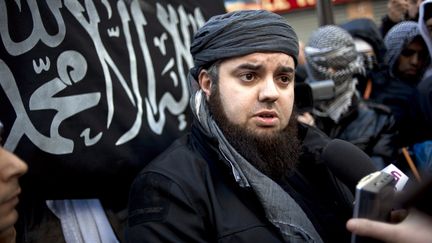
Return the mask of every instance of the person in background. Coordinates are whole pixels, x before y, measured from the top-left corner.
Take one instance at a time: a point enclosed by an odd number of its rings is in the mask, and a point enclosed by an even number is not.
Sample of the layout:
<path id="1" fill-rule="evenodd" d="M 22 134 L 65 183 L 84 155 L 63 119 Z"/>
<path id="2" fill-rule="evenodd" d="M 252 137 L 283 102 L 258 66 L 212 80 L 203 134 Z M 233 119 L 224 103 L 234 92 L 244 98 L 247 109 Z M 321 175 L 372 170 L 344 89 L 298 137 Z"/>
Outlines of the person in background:
<path id="1" fill-rule="evenodd" d="M 21 191 L 18 179 L 25 174 L 28 168 L 26 163 L 13 154 L 9 152 L 0 146 L 0 243 L 14 243 L 16 239 L 16 233 L 14 225 L 18 218 L 18 214 L 15 208 L 19 201 L 18 197 Z M 0 121 L 0 144 L 1 142 L 1 133 L 3 126 Z"/>
<path id="2" fill-rule="evenodd" d="M 305 49 L 309 78 L 308 82 L 312 84 L 330 80 L 334 81 L 334 96 L 328 99 L 315 102 L 312 112 L 316 126 L 330 137 L 342 139 L 350 142 L 360 148 L 371 157 L 378 168 L 382 168 L 393 161 L 396 157 L 399 144 L 395 127 L 395 122 L 388 108 L 378 104 L 363 101 L 356 91 L 357 80 L 356 75 L 364 75 L 365 71 L 362 55 L 357 52 L 353 38 L 349 33 L 340 27 L 332 25 L 328 25 L 319 28 L 313 32 Z"/>
<path id="3" fill-rule="evenodd" d="M 191 91 L 190 105 L 194 115 L 194 122 L 189 134 L 179 139 L 141 172 L 134 181 L 130 192 L 128 226 L 126 230 L 126 241 L 131 242 L 337 242 L 348 242 L 349 236 L 344 225 L 352 213 L 352 196 L 348 188 L 339 182 L 322 161 L 319 152 L 329 143 L 329 138 L 317 129 L 297 123 L 294 108 L 294 79 L 298 53 L 298 41 L 296 33 L 283 17 L 272 12 L 261 10 L 232 12 L 212 17 L 194 36 L 191 47 L 194 65 L 189 74 L 189 83 Z"/>
<path id="4" fill-rule="evenodd" d="M 416 126 L 413 117 L 409 116 L 412 108 L 412 97 L 415 93 L 416 87 L 421 80 L 426 70 L 430 63 L 430 57 L 425 42 L 420 33 L 417 23 L 412 21 L 404 21 L 394 26 L 388 33 L 384 40 L 387 50 L 385 57 L 385 62 L 388 68 L 382 72 L 384 82 L 377 84 L 371 93 L 370 99 L 378 103 L 384 104 L 390 108 L 395 118 L 402 140 L 402 145 L 411 144 L 413 139 L 411 132 L 412 128 Z"/>
<path id="5" fill-rule="evenodd" d="M 364 65 L 366 71 L 366 75 L 357 75 L 358 83 L 356 87 L 362 97 L 366 100 L 369 98 L 370 94 L 376 83 L 382 82 L 380 72 L 381 70 L 385 69 L 384 58 L 386 50 L 382 36 L 376 24 L 371 19 L 365 18 L 361 18 L 357 19 L 354 19 L 340 25 L 345 30 L 353 37 L 357 52 L 363 55 Z"/>
<path id="6" fill-rule="evenodd" d="M 408 20 L 417 21 L 419 17 L 419 7 L 423 0 L 389 0 L 387 4 L 388 11 L 386 15 L 382 18 L 381 31 L 383 38 L 391 28 L 400 22 Z"/>

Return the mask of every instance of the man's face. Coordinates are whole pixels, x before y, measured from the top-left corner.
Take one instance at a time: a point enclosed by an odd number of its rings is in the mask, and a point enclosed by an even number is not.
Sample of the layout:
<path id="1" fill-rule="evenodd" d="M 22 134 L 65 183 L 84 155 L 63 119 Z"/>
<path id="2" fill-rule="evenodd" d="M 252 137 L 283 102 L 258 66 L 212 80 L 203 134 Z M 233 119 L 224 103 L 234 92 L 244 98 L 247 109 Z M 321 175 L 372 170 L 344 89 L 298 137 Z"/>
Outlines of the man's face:
<path id="1" fill-rule="evenodd" d="M 418 81 L 421 77 L 422 73 L 421 72 L 425 67 L 428 56 L 428 52 L 424 43 L 421 39 L 415 39 L 403 49 L 399 57 L 397 65 L 397 69 L 395 71 L 400 78 L 404 80 L 411 81 Z"/>
<path id="2" fill-rule="evenodd" d="M 214 71 L 203 70 L 199 77 L 200 86 L 206 94 L 210 111 L 214 119 L 231 145 L 249 162 L 260 171 L 275 180 L 281 179 L 294 169 L 298 161 L 301 146 L 297 136 L 297 124 L 295 116 L 291 117 L 294 95 L 294 61 L 289 55 L 278 53 L 257 53 L 223 61 L 219 64 L 217 76 Z M 214 66 L 210 70 L 215 70 Z"/>
<path id="3" fill-rule="evenodd" d="M 254 134 L 271 134 L 283 130 L 288 124 L 292 112 L 294 97 L 294 61 L 292 57 L 283 53 L 255 53 L 244 56 L 228 59 L 222 62 L 219 68 L 219 89 L 222 106 L 226 116 L 231 123 L 243 127 Z M 203 88 L 208 98 L 211 94 L 211 88 Z"/>

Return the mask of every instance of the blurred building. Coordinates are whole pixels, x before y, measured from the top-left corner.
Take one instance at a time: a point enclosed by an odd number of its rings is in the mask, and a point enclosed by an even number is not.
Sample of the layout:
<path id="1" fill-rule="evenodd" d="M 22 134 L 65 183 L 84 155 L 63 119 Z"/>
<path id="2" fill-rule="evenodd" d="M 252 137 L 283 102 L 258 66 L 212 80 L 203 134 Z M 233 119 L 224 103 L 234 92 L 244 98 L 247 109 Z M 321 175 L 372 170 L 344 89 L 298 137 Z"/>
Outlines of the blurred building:
<path id="1" fill-rule="evenodd" d="M 318 15 L 316 11 L 316 0 L 225 0 L 225 4 L 227 11 L 232 11 L 240 9 L 265 9 L 273 11 L 280 14 L 288 19 L 291 24 L 298 34 L 300 40 L 307 42 L 310 33 L 318 27 Z M 332 0 L 333 7 L 332 7 L 335 24 L 340 24 L 355 18 L 371 18 L 380 26 L 382 17 L 386 14 L 387 8 L 387 0 Z"/>

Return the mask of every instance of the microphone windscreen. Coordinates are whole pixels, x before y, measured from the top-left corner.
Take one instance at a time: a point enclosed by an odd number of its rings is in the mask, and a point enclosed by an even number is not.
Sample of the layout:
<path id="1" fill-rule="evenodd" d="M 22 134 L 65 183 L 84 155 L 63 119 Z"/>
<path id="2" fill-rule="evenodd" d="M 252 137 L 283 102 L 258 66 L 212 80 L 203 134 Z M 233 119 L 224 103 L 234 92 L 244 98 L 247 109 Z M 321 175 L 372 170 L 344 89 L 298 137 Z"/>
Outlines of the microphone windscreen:
<path id="1" fill-rule="evenodd" d="M 378 170 L 374 165 L 372 161 L 368 155 L 360 149 L 354 145 L 346 141 L 338 139 L 334 139 L 327 144 L 323 151 L 322 156 L 325 163 L 337 178 L 347 185 L 350 189 L 354 191 L 357 184 L 363 177 L 374 172 Z"/>

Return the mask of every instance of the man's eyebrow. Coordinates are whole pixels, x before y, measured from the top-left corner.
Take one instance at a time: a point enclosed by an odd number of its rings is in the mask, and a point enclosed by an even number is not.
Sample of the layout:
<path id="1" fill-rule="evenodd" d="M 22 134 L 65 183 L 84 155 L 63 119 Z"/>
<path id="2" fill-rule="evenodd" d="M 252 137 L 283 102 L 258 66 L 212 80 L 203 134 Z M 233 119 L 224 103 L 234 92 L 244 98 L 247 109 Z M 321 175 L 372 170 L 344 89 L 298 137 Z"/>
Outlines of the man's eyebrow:
<path id="1" fill-rule="evenodd" d="M 245 63 L 243 64 L 242 64 L 236 67 L 236 69 L 246 69 L 256 71 L 262 68 L 262 65 L 260 64 Z"/>
<path id="2" fill-rule="evenodd" d="M 294 69 L 291 67 L 285 66 L 281 66 L 277 68 L 276 71 L 278 73 L 294 73 Z"/>

